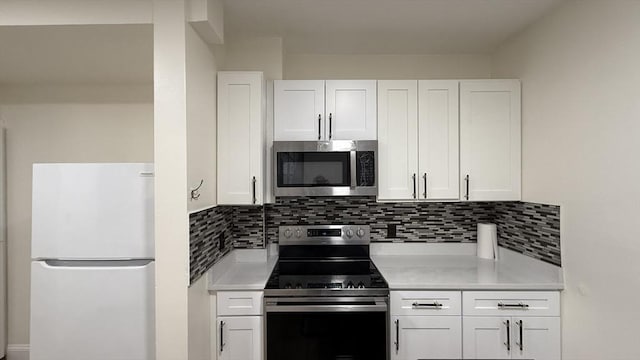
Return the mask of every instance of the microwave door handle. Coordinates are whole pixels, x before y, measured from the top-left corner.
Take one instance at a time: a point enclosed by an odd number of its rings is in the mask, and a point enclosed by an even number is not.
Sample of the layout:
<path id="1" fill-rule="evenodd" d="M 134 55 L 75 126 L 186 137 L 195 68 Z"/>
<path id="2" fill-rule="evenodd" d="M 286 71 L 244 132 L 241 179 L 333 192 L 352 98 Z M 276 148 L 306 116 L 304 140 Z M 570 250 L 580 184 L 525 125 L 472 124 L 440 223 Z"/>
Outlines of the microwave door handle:
<path id="1" fill-rule="evenodd" d="M 351 150 L 353 151 L 350 151 L 350 177 L 351 189 L 355 189 L 357 187 L 356 174 L 356 162 L 357 164 L 356 157 L 357 153 L 355 150 Z"/>

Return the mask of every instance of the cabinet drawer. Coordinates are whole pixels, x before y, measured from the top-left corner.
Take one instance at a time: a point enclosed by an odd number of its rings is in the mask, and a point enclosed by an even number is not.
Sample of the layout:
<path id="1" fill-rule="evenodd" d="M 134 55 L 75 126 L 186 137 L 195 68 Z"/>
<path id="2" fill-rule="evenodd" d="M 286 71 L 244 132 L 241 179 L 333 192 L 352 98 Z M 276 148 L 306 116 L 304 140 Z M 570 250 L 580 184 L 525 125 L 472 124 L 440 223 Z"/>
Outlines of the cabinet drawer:
<path id="1" fill-rule="evenodd" d="M 546 292 L 526 291 L 513 292 L 511 291 L 473 291 L 469 292 L 463 292 L 463 315 L 492 316 L 560 316 L 560 305 L 559 292 L 553 291 Z"/>
<path id="2" fill-rule="evenodd" d="M 262 306 L 263 292 L 259 291 L 252 291 L 230 292 L 217 292 L 217 315 L 220 316 L 247 315 L 263 315 Z"/>
<path id="3" fill-rule="evenodd" d="M 455 291 L 393 291 L 390 293 L 391 305 L 391 315 L 461 315 L 461 292 Z"/>

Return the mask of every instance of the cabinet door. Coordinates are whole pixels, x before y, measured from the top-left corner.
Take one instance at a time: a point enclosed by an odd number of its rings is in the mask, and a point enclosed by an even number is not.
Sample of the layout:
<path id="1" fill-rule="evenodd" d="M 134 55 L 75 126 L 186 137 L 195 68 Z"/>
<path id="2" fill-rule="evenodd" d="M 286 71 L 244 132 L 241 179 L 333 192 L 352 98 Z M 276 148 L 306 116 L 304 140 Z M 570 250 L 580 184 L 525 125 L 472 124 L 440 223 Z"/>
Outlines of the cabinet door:
<path id="1" fill-rule="evenodd" d="M 441 81 L 435 80 L 421 80 L 418 85 L 419 91 L 418 113 L 419 117 L 418 125 L 419 137 L 419 166 L 420 184 L 418 197 L 422 199 L 459 199 L 459 116 L 458 112 L 459 104 L 458 81 L 445 80 Z"/>
<path id="2" fill-rule="evenodd" d="M 513 325 L 510 317 L 463 317 L 463 359 L 511 359 L 511 353 L 507 345 L 508 341 L 511 341 L 511 350 L 515 345 L 513 339 L 507 336 L 511 336 L 510 331 Z"/>
<path id="3" fill-rule="evenodd" d="M 311 141 L 324 139 L 325 124 L 324 114 L 325 110 L 325 92 L 323 80 L 276 80 L 274 83 L 274 140 L 279 141 Z"/>
<path id="4" fill-rule="evenodd" d="M 376 140 L 377 123 L 376 118 L 377 113 L 376 100 L 376 80 L 329 80 L 325 82 L 326 88 L 326 110 L 325 108 L 326 120 L 325 134 L 327 140 Z"/>
<path id="5" fill-rule="evenodd" d="M 263 90 L 263 78 L 261 72 L 219 72 L 218 77 L 218 134 L 217 138 L 218 146 L 218 204 L 228 204 L 241 205 L 262 203 L 263 183 L 264 179 L 263 168 L 264 155 L 263 104 L 262 98 Z"/>
<path id="6" fill-rule="evenodd" d="M 378 84 L 379 95 L 378 100 L 379 117 L 378 126 L 378 163 L 379 169 L 378 198 L 382 200 L 395 200 L 414 199 L 417 195 L 417 148 L 418 144 L 417 125 L 417 80 L 380 80 Z"/>
<path id="7" fill-rule="evenodd" d="M 548 360 L 559 360 L 561 357 L 561 348 L 560 317 L 524 317 L 518 318 L 514 317 L 512 329 L 513 333 L 512 337 L 514 346 L 512 350 L 512 358 L 517 359 Z"/>
<path id="8" fill-rule="evenodd" d="M 263 357 L 262 317 L 254 316 L 249 317 L 218 317 L 218 360 L 261 360 Z"/>
<path id="9" fill-rule="evenodd" d="M 520 82 L 516 80 L 478 80 L 461 82 L 460 90 L 461 176 L 461 189 L 463 200 L 521 200 L 521 123 Z"/>
<path id="10" fill-rule="evenodd" d="M 461 359 L 462 351 L 461 317 L 457 316 L 397 316 L 392 318 L 392 327 L 393 325 L 391 344 L 391 359 L 398 360 L 441 359 Z M 398 345 L 396 352 L 396 341 Z"/>

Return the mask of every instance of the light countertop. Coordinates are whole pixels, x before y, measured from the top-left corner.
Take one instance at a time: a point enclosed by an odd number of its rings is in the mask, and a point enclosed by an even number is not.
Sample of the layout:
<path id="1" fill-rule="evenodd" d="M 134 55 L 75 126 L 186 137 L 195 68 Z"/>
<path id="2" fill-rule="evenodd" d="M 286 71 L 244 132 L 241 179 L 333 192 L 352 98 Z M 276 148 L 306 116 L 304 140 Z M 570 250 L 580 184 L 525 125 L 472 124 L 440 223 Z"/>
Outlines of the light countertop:
<path id="1" fill-rule="evenodd" d="M 236 249 L 228 254 L 209 270 L 209 285 L 208 289 L 211 291 L 219 291 L 263 290 L 270 275 L 277 261 L 278 256 L 265 249 Z"/>
<path id="2" fill-rule="evenodd" d="M 534 259 L 501 247 L 498 261 L 481 259 L 475 255 L 476 249 L 475 244 L 427 244 L 397 243 L 371 243 L 371 258 L 389 285 L 390 290 L 562 290 L 564 285 L 562 268 Z M 273 244 L 271 249 L 236 249 L 229 253 L 209 271 L 209 291 L 263 290 L 278 258 L 276 249 Z"/>
<path id="3" fill-rule="evenodd" d="M 371 259 L 388 283 L 391 290 L 427 290 L 431 289 L 470 290 L 562 290 L 564 286 L 562 269 L 504 248 L 500 248 L 499 261 L 480 259 L 475 254 L 475 244 L 385 244 L 371 244 Z"/>

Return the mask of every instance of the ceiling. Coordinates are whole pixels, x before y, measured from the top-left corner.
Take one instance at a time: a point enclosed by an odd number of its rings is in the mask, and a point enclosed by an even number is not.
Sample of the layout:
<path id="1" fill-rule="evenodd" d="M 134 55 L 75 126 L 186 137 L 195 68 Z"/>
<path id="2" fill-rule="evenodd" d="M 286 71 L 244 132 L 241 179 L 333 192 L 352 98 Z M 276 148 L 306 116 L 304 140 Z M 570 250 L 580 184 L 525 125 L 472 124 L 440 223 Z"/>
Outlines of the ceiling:
<path id="1" fill-rule="evenodd" d="M 564 0 L 225 0 L 225 34 L 232 36 L 283 36 L 285 53 L 328 54 L 415 54 L 490 53 L 502 42 L 536 20 Z"/>
<path id="2" fill-rule="evenodd" d="M 79 25 L 75 26 L 34 26 L 0 27 L 0 81 L 0 85 L 22 84 L 144 84 L 153 82 L 153 29 L 151 25 Z"/>

